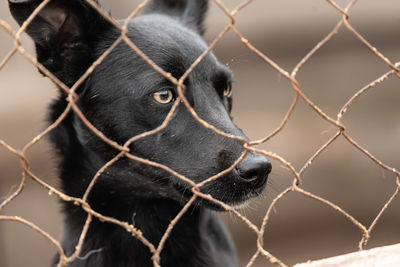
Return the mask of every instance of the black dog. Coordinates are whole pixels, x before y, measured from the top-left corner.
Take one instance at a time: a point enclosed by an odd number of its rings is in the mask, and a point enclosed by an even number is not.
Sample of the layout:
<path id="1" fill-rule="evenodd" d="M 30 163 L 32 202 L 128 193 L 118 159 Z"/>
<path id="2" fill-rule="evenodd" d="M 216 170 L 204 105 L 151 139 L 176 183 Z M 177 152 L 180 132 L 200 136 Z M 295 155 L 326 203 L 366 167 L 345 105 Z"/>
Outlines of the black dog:
<path id="1" fill-rule="evenodd" d="M 105 59 L 82 84 L 77 90 L 79 107 L 93 125 L 111 139 L 122 144 L 133 136 L 154 129 L 162 123 L 177 97 L 176 87 L 151 67 L 125 44 L 121 43 Z M 109 168 L 98 180 L 89 196 L 89 202 L 92 208 L 101 213 L 135 225 L 151 243 L 157 245 L 171 219 L 175 217 L 191 195 L 191 186 L 163 170 L 123 158 Z M 52 0 L 38 15 L 26 30 L 35 42 L 38 61 L 68 86 L 72 86 L 96 58 L 97 59 L 122 33 L 83 0 Z M 200 35 L 203 31 L 202 23 L 207 7 L 207 0 L 153 0 L 143 12 L 129 24 L 129 38 L 159 66 L 178 79 L 207 47 Z M 223 137 L 201 126 L 190 114 L 184 106 L 180 104 L 173 119 L 165 129 L 159 133 L 133 143 L 130 148 L 133 154 L 165 165 L 198 183 L 226 169 L 233 164 L 243 151 L 243 143 Z M 234 247 L 229 236 L 212 209 L 221 210 L 219 206 L 208 201 L 198 200 L 185 214 L 173 230 L 161 254 L 161 265 L 170 267 L 219 266 L 238 266 Z M 63 190 L 71 196 L 82 197 L 94 174 L 108 161 L 118 153 L 89 130 L 74 113 L 70 113 L 51 134 L 51 140 L 60 158 L 59 167 Z M 230 115 L 232 74 L 227 68 L 219 63 L 213 54 L 208 54 L 185 81 L 187 99 L 199 116 L 222 131 L 245 138 L 241 130 L 233 124 Z M 147 247 L 119 226 L 101 222 L 95 219 L 90 226 L 80 258 L 72 262 L 70 266 L 96 266 L 139 267 L 152 266 L 151 254 Z M 230 173 L 202 187 L 202 192 L 228 204 L 235 205 L 261 193 L 264 188 L 271 165 L 265 157 L 249 152 L 242 162 Z M 87 215 L 81 208 L 70 203 L 64 203 L 65 218 L 62 245 L 67 255 L 73 253 Z M 20 25 L 42 1 L 40 0 L 9 0 L 11 12 Z M 59 97 L 50 107 L 49 122 L 57 119 L 67 106 L 66 95 L 61 89 Z M 98 251 L 83 257 L 91 251 Z"/>

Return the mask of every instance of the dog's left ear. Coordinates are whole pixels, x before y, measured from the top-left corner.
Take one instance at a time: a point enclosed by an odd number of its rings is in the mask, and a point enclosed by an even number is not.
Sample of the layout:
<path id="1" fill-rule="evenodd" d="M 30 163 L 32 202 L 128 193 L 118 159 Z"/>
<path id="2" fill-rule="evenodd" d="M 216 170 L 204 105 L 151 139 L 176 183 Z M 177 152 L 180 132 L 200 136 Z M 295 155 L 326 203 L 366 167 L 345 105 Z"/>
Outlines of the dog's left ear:
<path id="1" fill-rule="evenodd" d="M 166 15 L 177 19 L 190 28 L 196 31 L 201 34 L 205 33 L 204 32 L 204 27 L 203 23 L 208 7 L 208 0 L 152 0 L 146 7 L 143 11 L 143 14 L 153 13 L 157 13 Z"/>

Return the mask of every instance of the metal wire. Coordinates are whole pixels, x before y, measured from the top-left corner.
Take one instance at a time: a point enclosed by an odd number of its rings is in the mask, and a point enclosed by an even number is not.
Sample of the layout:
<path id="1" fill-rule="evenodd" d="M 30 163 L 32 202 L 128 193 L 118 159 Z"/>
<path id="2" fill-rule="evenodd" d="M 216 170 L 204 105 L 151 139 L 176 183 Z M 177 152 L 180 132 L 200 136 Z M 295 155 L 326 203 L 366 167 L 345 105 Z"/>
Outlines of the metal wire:
<path id="1" fill-rule="evenodd" d="M 263 256 L 270 262 L 279 266 L 287 266 L 284 262 L 270 253 L 263 243 L 263 237 L 272 211 L 275 205 L 288 195 L 297 193 L 320 202 L 340 213 L 360 231 L 359 249 L 365 248 L 375 226 L 387 208 L 399 194 L 400 188 L 400 172 L 393 167 L 386 164 L 369 152 L 349 135 L 341 121 L 346 112 L 360 96 L 393 74 L 400 78 L 399 63 L 393 63 L 365 39 L 349 22 L 351 8 L 356 4 L 356 0 L 351 1 L 346 7 L 341 7 L 332 0 L 326 0 L 327 4 L 338 11 L 341 17 L 334 28 L 304 56 L 291 72 L 284 69 L 254 46 L 237 28 L 235 24 L 235 17 L 242 9 L 251 4 L 251 0 L 245 1 L 231 11 L 227 9 L 221 0 L 214 0 L 215 4 L 220 8 L 229 19 L 229 22 L 209 47 L 187 70 L 182 77 L 178 80 L 158 66 L 133 43 L 127 36 L 127 25 L 148 4 L 149 0 L 143 1 L 131 14 L 124 25 L 119 24 L 91 0 L 85 1 L 103 16 L 115 27 L 121 31 L 121 35 L 109 48 L 105 53 L 94 62 L 73 86 L 68 87 L 59 80 L 21 46 L 20 36 L 35 17 L 50 1 L 46 0 L 42 2 L 32 14 L 15 33 L 12 28 L 6 21 L 0 20 L 0 27 L 14 40 L 15 46 L 0 63 L 0 71 L 16 53 L 20 53 L 34 66 L 38 68 L 57 85 L 68 94 L 68 105 L 56 121 L 35 137 L 20 151 L 10 145 L 4 140 L 0 140 L 0 146 L 20 159 L 20 163 L 23 171 L 19 186 L 5 199 L 0 204 L 0 211 L 22 193 L 28 178 L 32 179 L 51 193 L 56 195 L 63 201 L 72 202 L 87 212 L 87 218 L 74 252 L 70 255 L 66 255 L 59 241 L 31 222 L 16 216 L 0 215 L 0 221 L 8 221 L 21 223 L 38 232 L 56 247 L 60 255 L 58 266 L 65 266 L 79 257 L 85 238 L 93 217 L 120 226 L 139 240 L 151 251 L 154 266 L 160 266 L 160 255 L 171 231 L 196 198 L 201 198 L 209 200 L 237 217 L 256 233 L 257 249 L 246 266 L 251 267 L 259 255 Z M 271 66 L 286 79 L 290 82 L 295 93 L 292 103 L 279 127 L 270 134 L 260 140 L 248 141 L 240 137 L 225 133 L 202 119 L 190 105 L 184 94 L 185 89 L 184 81 L 193 70 L 229 31 L 233 32 L 237 37 L 249 50 Z M 174 105 L 163 123 L 155 129 L 133 137 L 122 145 L 107 137 L 88 120 L 76 104 L 78 97 L 74 92 L 114 48 L 122 42 L 126 43 L 129 47 L 158 72 L 177 86 L 179 93 L 179 100 Z M 140 230 L 133 225 L 108 217 L 93 210 L 87 202 L 88 197 L 94 185 L 102 173 L 120 159 L 125 157 L 129 159 L 156 167 L 168 172 L 192 187 L 193 196 L 171 222 L 158 244 L 151 244 Z M 372 160 L 376 165 L 393 174 L 394 183 L 393 194 L 387 201 L 369 226 L 361 223 L 353 216 L 337 205 L 301 187 L 301 177 L 304 171 L 312 166 L 314 160 L 336 141 L 339 136 L 343 136 L 349 145 L 353 146 Z M 242 141 L 244 151 L 234 164 L 222 172 L 197 184 L 190 179 L 162 164 L 138 157 L 130 153 L 129 145 L 139 140 L 155 134 L 164 129 L 172 119 L 174 113 L 177 107 L 183 104 L 195 120 L 204 127 L 223 137 Z M 377 78 L 352 96 L 341 108 L 336 118 L 331 117 L 326 114 L 314 103 L 307 96 L 302 90 L 301 83 L 296 79 L 296 75 L 305 63 L 309 61 L 320 48 L 330 41 L 333 35 L 341 28 L 345 28 L 351 33 L 376 56 L 387 65 L 390 71 Z M 119 151 L 117 155 L 102 167 L 96 173 L 82 198 L 76 198 L 65 194 L 42 180 L 32 172 L 29 161 L 26 155 L 29 150 L 62 122 L 70 112 L 74 112 L 91 131 L 110 146 Z M 245 156 L 248 151 L 253 151 L 274 159 L 280 162 L 290 170 L 293 178 L 293 184 L 281 192 L 270 204 L 260 226 L 256 225 L 243 215 L 232 207 L 201 192 L 202 186 L 221 177 L 235 167 Z M 276 153 L 255 148 L 252 145 L 263 144 L 281 132 L 294 111 L 299 98 L 303 99 L 316 114 L 337 128 L 337 132 L 322 146 L 313 155 L 300 170 L 296 170 L 291 163 Z"/>

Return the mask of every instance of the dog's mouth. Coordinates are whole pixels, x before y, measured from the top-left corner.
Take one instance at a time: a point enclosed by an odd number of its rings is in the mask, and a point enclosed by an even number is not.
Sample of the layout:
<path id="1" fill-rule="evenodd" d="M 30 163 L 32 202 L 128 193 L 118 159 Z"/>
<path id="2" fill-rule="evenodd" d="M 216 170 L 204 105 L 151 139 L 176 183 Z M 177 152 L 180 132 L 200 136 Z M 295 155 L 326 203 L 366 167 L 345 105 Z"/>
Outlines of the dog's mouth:
<path id="1" fill-rule="evenodd" d="M 219 211 L 223 211 L 226 209 L 217 202 L 222 202 L 225 204 L 233 207 L 240 206 L 250 199 L 258 196 L 262 193 L 266 186 L 268 178 L 268 174 L 265 175 L 253 181 L 243 181 L 237 173 L 234 171 L 227 175 L 222 177 L 217 180 L 209 183 L 200 188 L 200 192 L 204 194 L 209 195 L 216 200 L 215 202 L 201 197 L 197 197 L 194 203 L 194 205 L 208 208 Z M 187 202 L 193 195 L 191 186 L 180 184 L 182 183 L 174 183 L 174 187 L 182 197 L 182 201 Z"/>

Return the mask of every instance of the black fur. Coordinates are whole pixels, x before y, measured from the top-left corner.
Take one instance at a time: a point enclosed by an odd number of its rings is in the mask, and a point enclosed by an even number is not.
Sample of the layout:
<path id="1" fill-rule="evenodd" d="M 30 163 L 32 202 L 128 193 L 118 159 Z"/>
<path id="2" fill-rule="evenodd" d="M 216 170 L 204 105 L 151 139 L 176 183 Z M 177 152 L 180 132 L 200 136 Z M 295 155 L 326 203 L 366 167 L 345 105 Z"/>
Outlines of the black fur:
<path id="1" fill-rule="evenodd" d="M 172 92 L 174 100 L 177 95 L 176 88 L 130 49 L 126 44 L 122 43 L 100 64 L 78 89 L 79 98 L 78 105 L 90 122 L 108 137 L 122 145 L 133 136 L 154 129 L 162 123 L 173 102 L 162 104 L 153 99 L 154 94 Z M 178 213 L 191 195 L 190 186 L 165 171 L 124 158 L 109 168 L 98 180 L 89 196 L 89 203 L 93 209 L 103 214 L 134 224 L 150 242 L 157 245 L 168 224 Z M 27 28 L 27 32 L 35 42 L 38 61 L 68 86 L 72 86 L 85 71 L 120 35 L 119 31 L 82 0 L 53 0 L 44 8 Z M 129 24 L 129 38 L 158 65 L 178 79 L 207 47 L 201 37 L 204 29 L 203 22 L 207 7 L 207 0 L 153 0 L 143 13 Z M 135 142 L 130 147 L 132 154 L 166 165 L 196 182 L 200 182 L 232 165 L 244 150 L 241 142 L 222 137 L 200 125 L 189 113 L 182 104 L 167 128 L 157 134 Z M 238 266 L 236 255 L 231 239 L 213 211 L 222 209 L 209 201 L 199 200 L 185 214 L 173 230 L 161 254 L 161 265 L 166 267 L 193 266 Z M 51 141 L 60 158 L 59 167 L 63 191 L 72 196 L 81 197 L 97 170 L 118 153 L 89 130 L 72 111 L 61 124 L 50 135 Z M 199 116 L 222 131 L 245 138 L 244 134 L 232 121 L 230 115 L 232 100 L 229 91 L 233 76 L 227 68 L 219 63 L 213 54 L 208 54 L 184 82 L 187 88 L 186 97 Z M 134 266 L 141 267 L 152 266 L 151 253 L 143 244 L 120 227 L 94 219 L 86 238 L 81 257 L 94 250 L 98 252 L 76 260 L 68 266 Z M 271 168 L 270 163 L 262 156 L 249 152 L 245 159 L 230 173 L 202 187 L 201 191 L 229 204 L 239 204 L 262 191 Z M 67 255 L 73 253 L 86 218 L 86 212 L 70 203 L 63 203 L 65 218 L 62 244 Z M 10 10 L 21 25 L 42 0 L 9 0 Z M 50 106 L 49 121 L 55 121 L 66 108 L 65 93 L 60 90 L 58 99 Z"/>

